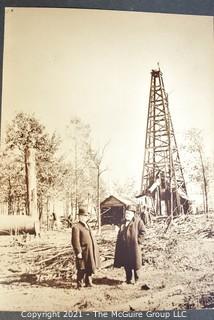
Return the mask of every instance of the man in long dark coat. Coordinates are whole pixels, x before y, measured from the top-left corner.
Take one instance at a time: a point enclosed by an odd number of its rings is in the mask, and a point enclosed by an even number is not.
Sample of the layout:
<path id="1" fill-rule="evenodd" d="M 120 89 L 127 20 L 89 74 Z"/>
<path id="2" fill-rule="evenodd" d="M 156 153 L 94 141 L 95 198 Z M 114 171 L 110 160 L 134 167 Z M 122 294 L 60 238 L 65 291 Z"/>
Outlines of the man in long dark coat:
<path id="1" fill-rule="evenodd" d="M 92 275 L 99 266 L 99 254 L 97 245 L 92 233 L 91 229 L 87 223 L 88 219 L 88 214 L 83 208 L 79 208 L 79 222 L 75 223 L 72 228 L 72 237 L 71 241 L 76 257 L 77 279 L 77 288 L 82 287 L 84 281 L 86 287 L 92 287 Z"/>
<path id="2" fill-rule="evenodd" d="M 125 220 L 122 224 L 120 228 L 118 233 L 115 252 L 114 267 L 119 268 L 124 267 L 126 274 L 126 281 L 128 285 L 132 283 L 133 272 L 134 274 L 135 283 L 139 280 L 140 272 L 142 265 L 142 257 L 140 245 L 144 237 L 145 232 L 145 228 L 143 222 L 135 213 L 135 206 L 132 205 L 127 207 L 125 214 Z"/>

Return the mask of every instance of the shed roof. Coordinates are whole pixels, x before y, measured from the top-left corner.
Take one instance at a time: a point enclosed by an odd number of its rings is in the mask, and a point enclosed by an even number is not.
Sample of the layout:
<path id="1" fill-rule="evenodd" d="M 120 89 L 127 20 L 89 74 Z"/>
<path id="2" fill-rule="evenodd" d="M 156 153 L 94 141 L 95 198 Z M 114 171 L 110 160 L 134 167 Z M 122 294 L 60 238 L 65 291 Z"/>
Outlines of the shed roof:
<path id="1" fill-rule="evenodd" d="M 110 196 L 103 200 L 100 204 L 101 206 L 108 205 L 110 206 L 111 204 L 113 205 L 117 205 L 126 206 L 132 204 L 136 204 L 136 202 L 128 198 L 117 197 L 113 195 L 110 195 Z"/>

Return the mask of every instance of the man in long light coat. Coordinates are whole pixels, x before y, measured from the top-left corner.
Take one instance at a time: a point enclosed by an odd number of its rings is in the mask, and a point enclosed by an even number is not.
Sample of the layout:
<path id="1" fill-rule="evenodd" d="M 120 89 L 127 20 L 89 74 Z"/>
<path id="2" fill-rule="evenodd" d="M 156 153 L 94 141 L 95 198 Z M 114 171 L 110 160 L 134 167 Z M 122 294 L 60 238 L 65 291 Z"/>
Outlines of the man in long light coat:
<path id="1" fill-rule="evenodd" d="M 120 228 L 118 233 L 115 252 L 114 267 L 119 268 L 124 267 L 126 274 L 126 280 L 127 284 L 132 284 L 133 273 L 134 275 L 134 279 L 136 283 L 139 279 L 140 275 L 140 270 L 142 266 L 142 255 L 140 245 L 144 237 L 145 232 L 145 228 L 142 220 L 135 214 L 136 210 L 135 206 L 132 205 L 127 207 L 125 214 L 125 219 Z"/>
<path id="2" fill-rule="evenodd" d="M 92 275 L 99 266 L 99 254 L 97 245 L 92 233 L 91 229 L 87 223 L 88 219 L 88 213 L 83 208 L 79 208 L 79 222 L 75 223 L 72 228 L 72 237 L 71 241 L 76 257 L 77 279 L 77 288 L 81 288 L 84 282 L 86 287 L 92 287 Z"/>

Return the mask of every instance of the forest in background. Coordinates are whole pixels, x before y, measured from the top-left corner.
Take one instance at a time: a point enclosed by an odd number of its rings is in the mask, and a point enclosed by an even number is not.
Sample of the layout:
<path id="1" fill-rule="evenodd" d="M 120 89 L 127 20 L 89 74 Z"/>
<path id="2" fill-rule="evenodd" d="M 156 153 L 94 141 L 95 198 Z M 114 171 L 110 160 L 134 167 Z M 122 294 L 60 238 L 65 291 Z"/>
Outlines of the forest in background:
<path id="1" fill-rule="evenodd" d="M 0 158 L 0 193 L 1 213 L 12 215 L 29 215 L 29 210 L 27 200 L 26 161 L 26 149 L 33 148 L 36 152 L 36 158 L 37 204 L 40 222 L 47 224 L 48 218 L 54 209 L 54 202 L 59 201 L 62 205 L 64 217 L 72 216 L 72 220 L 74 220 L 78 210 L 79 206 L 87 206 L 90 212 L 96 217 L 98 217 L 100 208 L 100 201 L 110 194 L 102 175 L 105 171 L 108 175 L 108 168 L 104 167 L 103 162 L 106 150 L 108 149 L 108 143 L 101 148 L 97 148 L 92 145 L 92 134 L 90 125 L 86 124 L 79 118 L 74 118 L 70 120 L 66 128 L 67 135 L 69 142 L 69 148 L 66 153 L 61 152 L 62 141 L 61 137 L 55 132 L 49 133 L 44 125 L 33 114 L 18 113 L 8 126 L 4 145 L 1 149 Z M 185 140 L 182 146 L 180 146 L 182 163 L 185 177 L 188 182 L 199 186 L 203 200 L 199 209 L 207 213 L 212 209 L 212 186 L 214 178 L 214 162 L 206 156 L 202 134 L 198 129 L 190 129 L 185 134 Z M 137 188 L 134 179 L 128 178 L 126 185 L 121 185 L 115 180 L 113 184 L 113 193 L 122 197 L 128 197 L 134 199 L 137 192 Z"/>

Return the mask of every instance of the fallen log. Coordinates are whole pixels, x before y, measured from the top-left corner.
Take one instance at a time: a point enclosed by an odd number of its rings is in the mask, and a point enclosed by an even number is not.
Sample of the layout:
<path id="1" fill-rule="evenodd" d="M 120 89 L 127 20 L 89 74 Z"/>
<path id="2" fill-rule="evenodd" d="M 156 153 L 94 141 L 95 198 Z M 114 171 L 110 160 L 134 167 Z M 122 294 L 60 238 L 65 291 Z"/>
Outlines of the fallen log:
<path id="1" fill-rule="evenodd" d="M 1 215 L 0 222 L 0 235 L 8 235 L 29 234 L 36 234 L 36 225 L 35 220 L 33 217 L 21 215 Z"/>
<path id="2" fill-rule="evenodd" d="M 65 254 L 65 253 L 69 253 L 71 251 L 68 249 L 64 251 L 59 253 L 58 254 L 53 256 L 50 258 L 42 260 L 37 263 L 39 265 L 44 264 L 42 263 L 48 264 L 50 263 L 57 258 Z"/>

